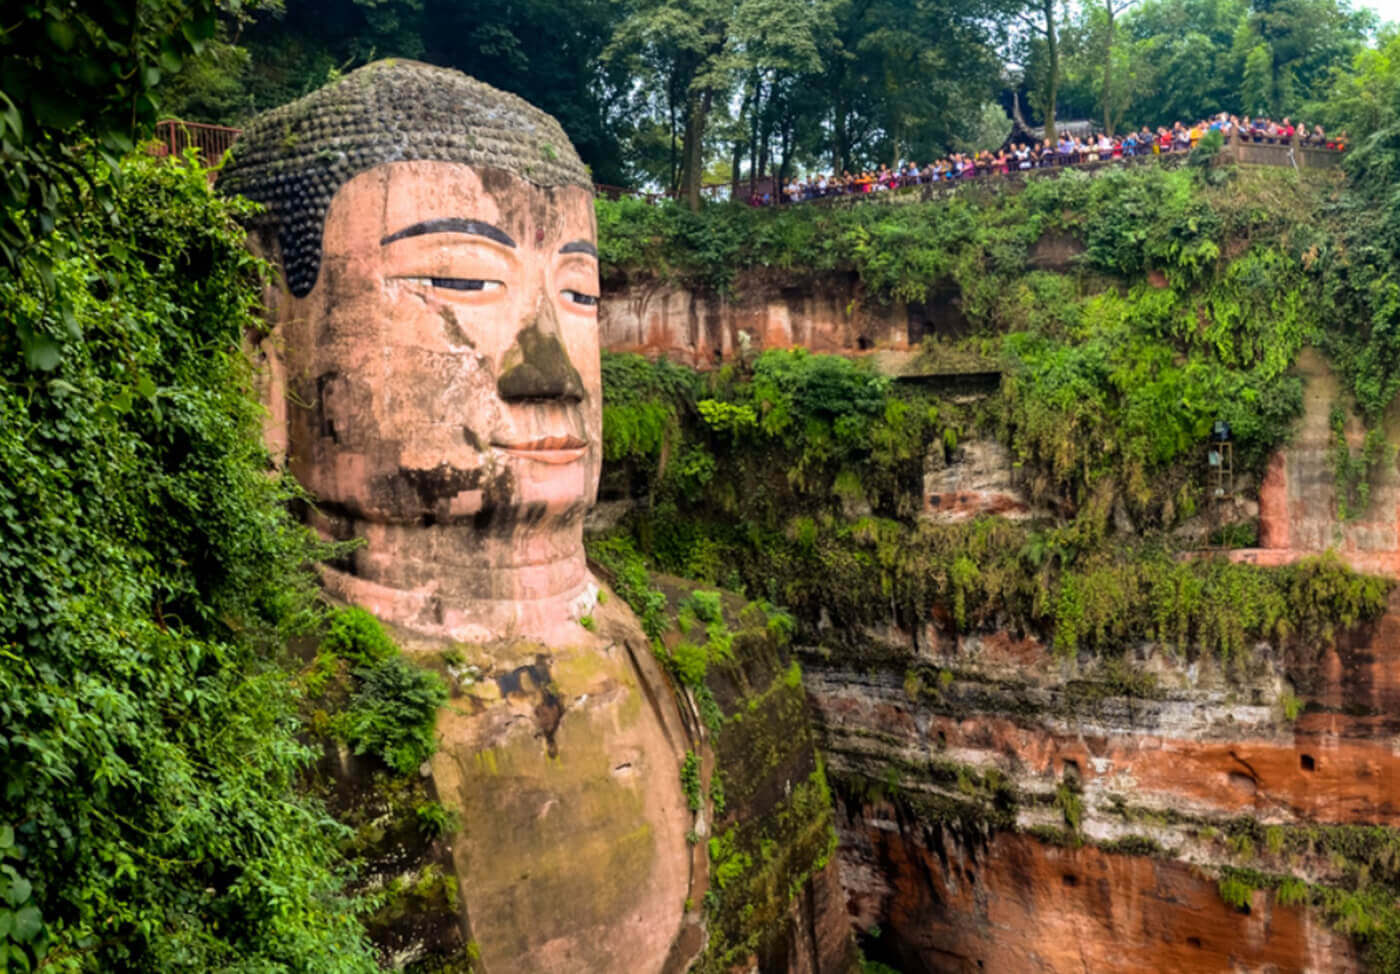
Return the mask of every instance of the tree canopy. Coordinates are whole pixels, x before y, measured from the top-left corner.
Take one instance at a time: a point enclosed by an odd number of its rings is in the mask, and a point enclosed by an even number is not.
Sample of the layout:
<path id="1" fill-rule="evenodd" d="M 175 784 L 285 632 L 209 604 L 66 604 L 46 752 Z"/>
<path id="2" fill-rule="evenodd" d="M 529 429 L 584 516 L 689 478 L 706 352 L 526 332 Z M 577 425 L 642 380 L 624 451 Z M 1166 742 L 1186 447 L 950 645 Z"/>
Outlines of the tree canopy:
<path id="1" fill-rule="evenodd" d="M 559 118 L 598 182 L 675 193 L 697 205 L 702 184 L 729 182 L 734 190 L 812 170 L 841 171 L 929 158 L 959 148 L 995 148 L 983 142 L 1018 105 L 1029 123 L 1064 118 L 1090 119 L 1107 129 L 1194 119 L 1219 111 L 1295 116 L 1319 105 L 1375 32 L 1375 16 L 1342 0 L 749 0 L 527 0 L 514 4 L 450 3 L 443 0 L 264 0 L 224 14 L 218 28 L 171 84 L 164 110 L 191 120 L 238 124 L 255 113 L 306 93 L 340 72 L 377 57 L 402 56 L 454 67 L 526 98 Z M 214 29 L 203 13 L 200 38 Z"/>

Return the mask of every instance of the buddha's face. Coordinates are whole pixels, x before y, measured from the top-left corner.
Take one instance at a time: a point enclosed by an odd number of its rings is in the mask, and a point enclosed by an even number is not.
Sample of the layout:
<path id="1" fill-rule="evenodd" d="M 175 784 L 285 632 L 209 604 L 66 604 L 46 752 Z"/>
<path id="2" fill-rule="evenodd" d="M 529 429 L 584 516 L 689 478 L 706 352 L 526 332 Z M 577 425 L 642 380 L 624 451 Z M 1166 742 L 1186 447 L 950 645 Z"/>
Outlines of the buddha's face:
<path id="1" fill-rule="evenodd" d="M 293 470 L 327 512 L 352 519 L 394 525 L 469 524 L 483 534 L 517 536 L 524 529 L 547 535 L 552 525 L 576 535 L 582 513 L 596 495 L 600 461 L 601 396 L 597 314 L 599 288 L 592 195 L 580 186 L 543 189 L 506 173 L 451 162 L 387 163 L 353 177 L 333 197 L 324 226 L 322 264 L 317 282 L 306 298 L 293 300 L 282 316 L 291 400 L 288 435 Z"/>

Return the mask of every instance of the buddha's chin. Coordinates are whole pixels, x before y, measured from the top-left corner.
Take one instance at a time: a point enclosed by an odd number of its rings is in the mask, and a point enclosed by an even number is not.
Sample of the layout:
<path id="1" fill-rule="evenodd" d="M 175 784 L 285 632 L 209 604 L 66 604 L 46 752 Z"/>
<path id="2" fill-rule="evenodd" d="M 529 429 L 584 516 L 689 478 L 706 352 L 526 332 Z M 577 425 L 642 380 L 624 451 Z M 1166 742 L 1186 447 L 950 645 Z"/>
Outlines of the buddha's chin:
<path id="1" fill-rule="evenodd" d="M 489 587 L 454 586 L 451 575 L 404 587 L 327 566 L 322 573 L 327 592 L 338 600 L 364 607 L 385 622 L 421 638 L 476 643 L 518 639 L 535 640 L 550 645 L 579 642 L 583 632 L 578 620 L 591 612 L 596 602 L 597 587 L 588 571 L 581 546 L 571 556 L 561 558 L 551 544 L 553 558 L 532 564 L 529 550 L 514 551 L 511 563 L 495 562 Z"/>

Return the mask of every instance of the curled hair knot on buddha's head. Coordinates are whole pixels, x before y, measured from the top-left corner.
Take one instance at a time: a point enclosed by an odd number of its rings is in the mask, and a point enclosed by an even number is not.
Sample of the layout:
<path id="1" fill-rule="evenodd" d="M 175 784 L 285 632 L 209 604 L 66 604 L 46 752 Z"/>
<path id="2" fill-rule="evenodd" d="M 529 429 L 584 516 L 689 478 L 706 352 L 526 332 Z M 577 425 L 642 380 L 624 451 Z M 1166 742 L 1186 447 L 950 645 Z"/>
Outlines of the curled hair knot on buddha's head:
<path id="1" fill-rule="evenodd" d="M 502 170 L 538 186 L 591 185 L 587 170 L 556 120 L 523 100 L 453 70 L 405 60 L 386 60 L 368 64 L 294 102 L 258 116 L 239 138 L 217 185 L 222 193 L 242 195 L 262 204 L 265 211 L 252 220 L 255 229 L 276 231 L 287 285 L 293 295 L 303 297 L 313 289 L 320 269 L 324 219 L 334 193 L 353 176 L 387 162 L 420 160 L 450 162 Z"/>

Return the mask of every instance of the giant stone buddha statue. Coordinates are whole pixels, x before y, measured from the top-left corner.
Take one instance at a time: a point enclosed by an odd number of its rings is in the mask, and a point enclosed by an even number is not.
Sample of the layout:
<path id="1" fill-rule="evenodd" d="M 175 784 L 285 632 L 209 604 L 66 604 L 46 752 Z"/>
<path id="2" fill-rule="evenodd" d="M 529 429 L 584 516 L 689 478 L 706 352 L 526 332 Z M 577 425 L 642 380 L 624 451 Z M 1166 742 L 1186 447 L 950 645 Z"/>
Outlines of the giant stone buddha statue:
<path id="1" fill-rule="evenodd" d="M 430 768 L 439 794 L 463 814 L 453 857 L 468 929 L 486 970 L 660 970 L 685 964 L 683 905 L 690 892 L 689 818 L 677 776 L 686 734 L 636 623 L 616 599 L 602 607 L 582 549 L 583 516 L 595 498 L 600 468 L 601 389 L 597 318 L 599 287 L 592 192 L 587 172 L 557 121 L 521 100 L 458 73 L 404 60 L 370 64 L 253 122 L 237 143 L 219 187 L 264 204 L 253 226 L 254 245 L 283 269 L 283 282 L 268 295 L 269 442 L 315 499 L 310 520 L 325 536 L 362 544 L 323 575 L 330 597 L 364 607 L 389 626 L 408 653 L 466 659 L 469 673 L 439 720 L 441 747 Z"/>

